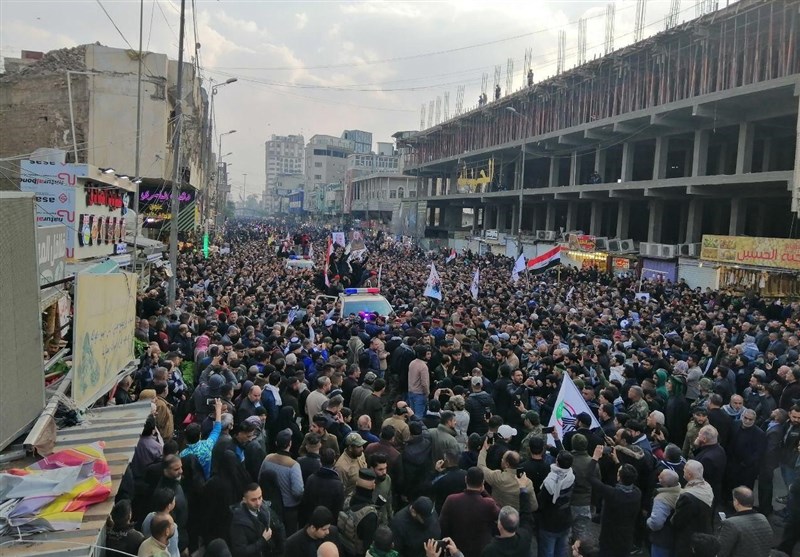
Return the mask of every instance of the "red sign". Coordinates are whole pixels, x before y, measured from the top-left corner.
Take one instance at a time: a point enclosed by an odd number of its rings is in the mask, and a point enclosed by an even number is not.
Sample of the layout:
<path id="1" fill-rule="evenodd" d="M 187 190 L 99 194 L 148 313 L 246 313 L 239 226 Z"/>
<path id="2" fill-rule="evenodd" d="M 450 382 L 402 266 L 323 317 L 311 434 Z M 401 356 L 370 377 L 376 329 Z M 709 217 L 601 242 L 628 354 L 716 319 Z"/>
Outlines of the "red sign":
<path id="1" fill-rule="evenodd" d="M 106 206 L 112 210 L 123 208 L 123 196 L 117 191 L 86 187 L 86 203 L 87 207 L 92 206 Z"/>

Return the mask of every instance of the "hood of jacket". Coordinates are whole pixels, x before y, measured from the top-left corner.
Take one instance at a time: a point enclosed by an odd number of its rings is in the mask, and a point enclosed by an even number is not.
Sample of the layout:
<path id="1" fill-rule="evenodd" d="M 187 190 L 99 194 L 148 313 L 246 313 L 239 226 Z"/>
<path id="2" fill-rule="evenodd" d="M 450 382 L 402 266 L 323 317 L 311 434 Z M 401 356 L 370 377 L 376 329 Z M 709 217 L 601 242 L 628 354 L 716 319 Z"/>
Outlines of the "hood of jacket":
<path id="1" fill-rule="evenodd" d="M 655 495 L 654 499 L 666 502 L 670 507 L 674 509 L 678 498 L 681 493 L 682 489 L 680 485 L 669 487 L 660 487 L 655 490 Z"/>
<path id="2" fill-rule="evenodd" d="M 689 481 L 681 493 L 687 493 L 692 495 L 710 507 L 713 506 L 714 495 L 711 486 L 703 479 Z"/>

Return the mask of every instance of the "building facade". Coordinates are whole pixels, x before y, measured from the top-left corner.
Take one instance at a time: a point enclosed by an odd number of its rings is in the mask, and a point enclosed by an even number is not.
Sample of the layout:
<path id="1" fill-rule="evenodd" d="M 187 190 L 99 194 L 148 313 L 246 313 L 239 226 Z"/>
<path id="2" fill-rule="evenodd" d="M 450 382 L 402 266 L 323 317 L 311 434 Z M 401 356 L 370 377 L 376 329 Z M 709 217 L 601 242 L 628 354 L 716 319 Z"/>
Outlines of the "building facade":
<path id="1" fill-rule="evenodd" d="M 377 172 L 359 177 L 353 180 L 350 186 L 352 198 L 350 202 L 350 215 L 354 218 L 370 221 L 375 221 L 385 224 L 391 224 L 396 222 L 402 201 L 416 198 L 416 181 L 413 177 L 396 173 Z"/>
<path id="2" fill-rule="evenodd" d="M 314 213 L 323 212 L 325 193 L 328 185 L 338 183 L 344 183 L 347 157 L 354 152 L 355 145 L 352 140 L 339 138 L 327 135 L 315 135 L 310 138 L 305 150 L 305 199 L 306 211 Z M 318 200 L 318 203 L 310 203 L 310 200 Z"/>
<path id="3" fill-rule="evenodd" d="M 66 151 L 66 162 L 113 168 L 120 175 L 135 177 L 137 114 L 138 59 L 127 50 L 92 44 L 45 53 L 26 53 L 26 58 L 6 63 L 6 73 L 0 77 L 0 128 L 9 132 L 0 134 L 0 158 L 11 158 L 43 148 L 54 148 Z M 143 70 L 139 176 L 143 184 L 170 187 L 173 177 L 172 138 L 175 132 L 174 111 L 176 100 L 177 63 L 163 54 L 144 52 Z M 192 64 L 186 63 L 183 70 L 183 104 L 180 174 L 183 185 L 205 192 L 215 173 L 215 166 L 208 129 L 208 98 Z M 19 166 L 4 161 L 2 165 L 3 188 L 15 187 L 7 180 L 19 175 Z M 206 200 L 200 194 L 201 206 Z"/>
<path id="4" fill-rule="evenodd" d="M 353 149 L 355 153 L 368 153 L 372 152 L 372 142 L 373 140 L 372 133 L 360 130 L 344 130 L 341 136 L 342 139 L 348 140 L 353 142 Z"/>
<path id="5" fill-rule="evenodd" d="M 421 218 L 425 237 L 446 237 L 461 233 L 480 235 L 487 230 L 507 236 L 515 245 L 514 252 L 537 240 L 554 240 L 563 233 L 578 231 L 604 241 L 633 241 L 644 253 L 669 255 L 698 253 L 704 234 L 785 238 L 798 235 L 792 223 L 800 209 L 800 163 L 798 107 L 800 100 L 800 53 L 791 46 L 800 27 L 799 1 L 743 1 L 679 26 L 469 112 L 425 131 L 397 133 L 398 145 L 406 151 L 404 171 L 418 181 L 418 203 L 407 211 Z M 466 207 L 473 211 L 472 226 L 461 226 Z"/>
<path id="6" fill-rule="evenodd" d="M 277 184 L 281 176 L 293 175 L 303 176 L 305 168 L 304 162 L 305 142 L 303 135 L 278 136 L 273 134 L 270 140 L 265 142 L 265 165 L 266 185 L 264 195 L 265 210 L 270 213 L 279 211 L 279 202 L 281 195 Z"/>
<path id="7" fill-rule="evenodd" d="M 377 143 L 382 152 L 365 154 L 357 153 L 349 155 L 347 159 L 344 183 L 345 187 L 343 211 L 350 214 L 354 194 L 353 185 L 355 181 L 363 177 L 376 174 L 388 175 L 401 173 L 401 158 L 395 155 L 391 143 Z"/>

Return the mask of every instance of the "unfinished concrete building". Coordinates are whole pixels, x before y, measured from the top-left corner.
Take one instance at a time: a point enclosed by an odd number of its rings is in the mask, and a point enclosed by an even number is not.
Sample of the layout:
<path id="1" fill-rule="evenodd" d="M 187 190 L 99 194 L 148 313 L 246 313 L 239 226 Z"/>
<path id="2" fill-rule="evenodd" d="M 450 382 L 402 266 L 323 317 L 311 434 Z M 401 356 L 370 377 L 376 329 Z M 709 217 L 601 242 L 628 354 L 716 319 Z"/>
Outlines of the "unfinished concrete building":
<path id="1" fill-rule="evenodd" d="M 428 238 L 445 238 L 456 230 L 477 235 L 485 230 L 500 231 L 523 241 L 554 239 L 557 231 L 582 231 L 596 236 L 675 245 L 699 243 L 703 234 L 746 235 L 785 238 L 798 236 L 797 214 L 800 210 L 800 163 L 798 105 L 800 98 L 800 0 L 743 0 L 731 6 L 688 22 L 422 131 L 397 133 L 398 146 L 408 152 L 404 170 L 418 179 L 418 227 Z M 472 227 L 462 228 L 464 209 L 473 210 Z"/>

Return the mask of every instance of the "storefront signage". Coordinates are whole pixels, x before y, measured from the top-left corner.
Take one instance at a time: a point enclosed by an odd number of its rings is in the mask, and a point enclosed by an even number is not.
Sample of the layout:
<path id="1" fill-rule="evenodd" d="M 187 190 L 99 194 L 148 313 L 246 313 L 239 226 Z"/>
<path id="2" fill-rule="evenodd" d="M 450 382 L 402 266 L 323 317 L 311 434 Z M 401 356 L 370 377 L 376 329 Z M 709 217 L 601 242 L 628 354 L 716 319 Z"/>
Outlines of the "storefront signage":
<path id="1" fill-rule="evenodd" d="M 614 269 L 627 270 L 630 268 L 630 260 L 626 258 L 613 258 L 613 262 L 612 265 Z"/>
<path id="2" fill-rule="evenodd" d="M 38 226 L 36 230 L 37 254 L 40 286 L 62 280 L 65 275 L 65 269 L 67 230 L 64 225 Z"/>
<path id="3" fill-rule="evenodd" d="M 701 259 L 733 265 L 747 265 L 783 269 L 800 270 L 800 239 L 789 239 L 754 237 L 743 237 L 708 235 L 704 235 L 702 240 Z"/>
<path id="4" fill-rule="evenodd" d="M 122 209 L 123 216 L 127 212 L 127 208 L 129 201 L 129 193 L 118 190 L 112 189 L 91 187 L 87 185 L 86 190 L 86 207 L 97 206 L 103 206 L 107 207 L 111 210 Z"/>
<path id="5" fill-rule="evenodd" d="M 486 229 L 484 235 L 486 240 L 492 240 L 494 241 L 498 240 L 499 234 L 498 235 L 498 230 L 494 229 Z"/>
<path id="6" fill-rule="evenodd" d="M 170 201 L 172 198 L 172 193 L 161 188 L 157 189 L 147 189 L 140 191 L 140 202 L 161 202 Z M 179 203 L 188 203 L 194 200 L 193 192 L 184 190 L 179 195 Z"/>
<path id="7" fill-rule="evenodd" d="M 588 252 L 592 252 L 596 250 L 596 241 L 594 236 L 581 234 L 571 234 L 568 239 L 568 243 L 569 249 L 574 250 Z"/>

